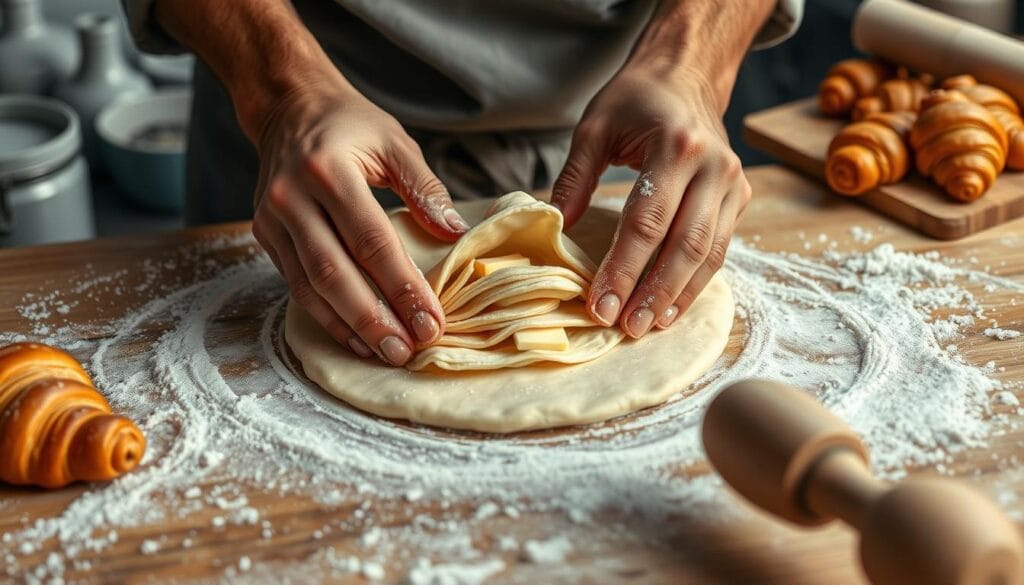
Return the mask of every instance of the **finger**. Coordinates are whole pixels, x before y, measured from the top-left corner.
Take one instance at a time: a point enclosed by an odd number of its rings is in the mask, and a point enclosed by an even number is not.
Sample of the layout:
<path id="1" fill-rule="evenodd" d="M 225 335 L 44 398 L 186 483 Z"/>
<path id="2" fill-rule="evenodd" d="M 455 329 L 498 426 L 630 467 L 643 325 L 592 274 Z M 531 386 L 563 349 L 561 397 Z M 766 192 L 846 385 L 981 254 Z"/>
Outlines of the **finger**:
<path id="1" fill-rule="evenodd" d="M 661 312 L 655 326 L 663 329 L 669 327 L 681 314 L 685 313 L 711 280 L 724 264 L 729 244 L 749 199 L 749 186 L 744 179 L 739 186 L 733 189 L 726 198 L 719 213 L 717 228 L 707 257 L 702 265 L 697 269 L 676 300 Z"/>
<path id="2" fill-rule="evenodd" d="M 690 182 L 677 212 L 649 273 L 641 281 L 623 308 L 622 328 L 630 337 L 639 338 L 648 332 L 657 318 L 676 298 L 696 270 L 706 259 L 714 232 L 725 187 L 715 173 L 704 167 Z"/>
<path id="3" fill-rule="evenodd" d="M 451 242 L 455 240 L 469 229 L 469 225 L 454 207 L 449 193 L 427 164 L 418 145 L 410 139 L 401 142 L 392 148 L 392 158 L 390 186 L 407 205 L 417 223 L 432 235 L 444 241 Z"/>
<path id="4" fill-rule="evenodd" d="M 565 228 L 571 227 L 582 215 L 588 206 L 592 195 L 602 174 L 608 165 L 607 153 L 599 134 L 592 123 L 581 122 L 574 132 L 570 149 L 565 165 L 553 185 L 551 203 L 560 209 L 565 219 Z"/>
<path id="5" fill-rule="evenodd" d="M 330 217 L 336 232 L 340 234 L 352 259 L 364 270 L 419 344 L 431 344 L 442 335 L 444 323 L 444 312 L 436 295 L 406 252 L 387 215 L 374 198 L 365 180 L 356 167 L 339 158 L 321 158 L 312 160 L 308 167 L 315 184 L 310 191 Z"/>
<path id="6" fill-rule="evenodd" d="M 359 337 L 383 359 L 394 365 L 404 365 L 411 357 L 414 344 L 411 337 L 387 304 L 379 299 L 342 246 L 323 211 L 314 200 L 300 195 L 286 181 L 278 179 L 271 183 L 267 196 L 272 204 L 272 209 L 290 236 L 292 244 L 288 249 L 296 255 L 307 283 L 312 289 L 311 293 L 300 287 L 302 297 L 310 297 L 315 293 L 328 303 L 335 313 L 351 327 Z M 284 260 L 284 251 L 279 246 L 277 250 Z M 303 281 L 297 278 L 296 283 L 301 286 Z"/>
<path id="7" fill-rule="evenodd" d="M 595 320 L 606 325 L 611 325 L 617 322 L 639 279 L 654 253 L 664 240 L 695 169 L 695 165 L 675 163 L 670 157 L 652 156 L 650 163 L 641 174 L 627 200 L 611 247 L 602 262 L 592 284 L 588 302 L 588 309 Z"/>
<path id="8" fill-rule="evenodd" d="M 365 358 L 374 355 L 370 349 L 337 314 L 333 309 L 313 288 L 306 277 L 301 264 L 294 251 L 294 244 L 285 228 L 275 218 L 271 217 L 267 220 L 260 222 L 259 239 L 264 248 L 288 285 L 292 299 L 305 309 L 315 321 L 343 347 L 349 348 L 354 353 Z"/>

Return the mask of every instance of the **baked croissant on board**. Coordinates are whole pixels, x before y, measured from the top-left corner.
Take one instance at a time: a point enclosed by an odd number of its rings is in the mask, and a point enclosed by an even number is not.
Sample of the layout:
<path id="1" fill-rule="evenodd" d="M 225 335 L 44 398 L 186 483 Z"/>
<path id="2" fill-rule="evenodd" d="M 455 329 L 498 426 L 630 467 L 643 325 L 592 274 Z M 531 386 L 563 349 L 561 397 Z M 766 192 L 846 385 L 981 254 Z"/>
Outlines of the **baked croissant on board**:
<path id="1" fill-rule="evenodd" d="M 846 126 L 833 139 L 829 145 L 825 169 L 826 179 L 830 187 L 841 194 L 853 196 L 860 195 L 880 185 L 899 182 L 909 170 L 909 149 L 906 141 L 910 130 L 916 119 L 916 113 L 909 111 L 872 113 L 862 120 Z"/>
<path id="2" fill-rule="evenodd" d="M 960 91 L 969 99 L 986 107 L 999 122 L 1007 133 L 1008 147 L 1006 166 L 1014 170 L 1024 170 L 1024 121 L 1021 117 L 1019 106 L 1011 96 L 1002 90 L 990 85 L 979 84 L 972 75 L 960 75 L 945 80 L 941 86 L 945 89 L 954 89 Z"/>
<path id="3" fill-rule="evenodd" d="M 143 457 L 146 444 L 143 434 L 130 419 L 113 414 L 106 400 L 92 385 L 91 379 L 74 357 L 59 349 L 36 343 L 16 343 L 0 349 L 0 454 L 0 481 L 12 484 L 60 487 L 76 481 L 110 480 L 133 469 Z"/>
<path id="4" fill-rule="evenodd" d="M 921 102 L 931 89 L 931 79 L 918 77 L 903 77 L 882 82 L 872 95 L 858 99 L 851 112 L 851 118 L 855 121 L 863 120 L 868 114 L 878 112 L 909 111 L 919 112 Z"/>
<path id="5" fill-rule="evenodd" d="M 923 100 L 921 112 L 910 131 L 910 143 L 915 153 L 915 166 L 922 175 L 930 177 L 952 197 L 965 202 L 976 200 L 989 189 L 1005 166 L 1008 146 L 1006 131 L 992 113 L 985 107 L 968 99 L 964 94 L 956 90 L 934 90 Z"/>
<path id="6" fill-rule="evenodd" d="M 819 87 L 818 98 L 820 110 L 829 116 L 843 116 L 851 110 L 858 99 L 872 95 L 881 83 L 896 76 L 892 67 L 879 61 L 863 59 L 848 59 L 836 63 L 829 71 Z"/>

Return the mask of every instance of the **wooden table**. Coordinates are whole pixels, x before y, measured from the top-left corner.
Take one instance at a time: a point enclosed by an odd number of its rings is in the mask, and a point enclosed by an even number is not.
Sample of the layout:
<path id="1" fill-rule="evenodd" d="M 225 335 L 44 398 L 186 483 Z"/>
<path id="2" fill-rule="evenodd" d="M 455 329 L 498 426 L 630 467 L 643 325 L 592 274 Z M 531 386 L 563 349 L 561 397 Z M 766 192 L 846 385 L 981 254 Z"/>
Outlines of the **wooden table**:
<path id="1" fill-rule="evenodd" d="M 596 556 L 575 551 L 557 571 L 548 566 L 523 563 L 511 552 L 505 560 L 510 568 L 492 580 L 497 583 L 691 583 L 695 582 L 818 583 L 863 583 L 856 561 L 856 540 L 845 528 L 834 526 L 809 532 L 782 526 L 755 512 L 733 522 L 687 525 L 682 515 L 676 525 L 656 529 L 636 523 L 636 531 L 652 531 L 647 545 L 612 543 Z M 172 579 L 182 582 L 217 578 L 242 557 L 285 571 L 293 563 L 317 564 L 317 552 L 328 546 L 353 551 L 358 532 L 338 530 L 314 539 L 314 533 L 326 522 L 343 519 L 352 513 L 353 505 L 330 506 L 298 498 L 280 498 L 253 488 L 247 496 L 275 526 L 273 538 L 261 538 L 258 526 L 210 527 L 210 513 L 201 512 L 156 525 L 121 530 L 119 542 L 99 554 L 82 556 L 91 562 L 91 571 L 68 568 L 64 578 L 101 582 L 145 582 Z M 779 167 L 767 166 L 747 170 L 756 195 L 739 234 L 748 240 L 758 234 L 761 249 L 802 252 L 802 234 L 824 233 L 841 243 L 839 251 L 872 248 L 881 238 L 905 250 L 937 249 L 948 257 L 977 257 L 980 264 L 1003 262 L 993 272 L 1024 283 L 1024 246 L 1005 246 L 1005 237 L 1023 237 L 1024 222 L 1017 221 L 954 243 L 931 241 L 854 204 L 829 195 L 820 185 Z M 184 284 L 209 274 L 207 259 L 227 260 L 224 254 L 245 255 L 254 250 L 218 249 L 182 256 L 177 247 L 218 236 L 238 236 L 247 232 L 249 224 L 239 223 L 158 234 L 0 252 L 0 331 L 30 333 L 39 323 L 26 320 L 17 310 L 26 293 L 44 291 L 48 282 L 61 283 L 85 271 L 112 272 L 148 258 L 155 262 L 174 261 L 173 279 Z M 6 532 L 55 514 L 86 489 L 79 486 L 48 492 L 0 487 L 0 530 Z M 990 453 L 1024 453 L 1024 432 L 993 437 L 988 449 L 963 453 L 954 469 L 983 487 L 991 481 L 1023 476 L 1022 467 L 991 465 Z M 84 336 L 98 338 L 111 334 L 110 320 L 149 300 L 155 287 L 112 299 L 96 294 L 84 299 L 74 314 L 90 316 L 77 325 Z M 976 364 L 995 360 L 1006 369 L 996 374 L 1004 380 L 1024 381 L 1024 356 L 1018 343 L 995 342 L 977 334 L 960 345 L 965 357 Z M 532 528 L 568 523 L 558 515 L 527 513 L 517 519 L 503 518 L 487 525 L 475 538 L 486 540 L 503 533 L 529 533 Z M 1005 327 L 1024 327 L 1024 303 L 1012 307 L 1008 303 L 989 312 Z M 326 571 L 321 574 L 305 572 L 296 582 L 320 581 L 361 583 L 365 577 Z M 857 243 L 848 233 L 853 224 L 875 230 L 878 239 L 870 244 Z M 158 553 L 140 556 L 140 544 L 147 538 L 164 538 Z M 601 196 L 621 197 L 628 193 L 628 184 L 602 185 Z M 393 502 L 393 522 L 409 521 L 405 502 Z M 1021 498 L 1006 507 L 1019 517 L 1024 508 L 1024 479 L 1020 479 Z M 401 582 L 404 568 L 387 567 L 386 582 Z M 33 558 L 42 563 L 54 543 L 45 543 Z M 187 536 L 195 543 L 189 548 L 178 546 Z M 0 543 L 1 562 L 10 546 Z M 244 307 L 234 316 L 246 319 Z"/>

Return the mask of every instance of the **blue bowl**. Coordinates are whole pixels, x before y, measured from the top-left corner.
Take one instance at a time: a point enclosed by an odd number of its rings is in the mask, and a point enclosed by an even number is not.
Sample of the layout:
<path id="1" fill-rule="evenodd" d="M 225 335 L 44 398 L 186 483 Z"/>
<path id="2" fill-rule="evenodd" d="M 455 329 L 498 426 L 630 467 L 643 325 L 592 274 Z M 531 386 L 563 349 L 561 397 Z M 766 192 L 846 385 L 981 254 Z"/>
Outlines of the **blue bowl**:
<path id="1" fill-rule="evenodd" d="M 185 149 L 192 95 L 189 89 L 170 89 L 143 96 L 118 100 L 105 108 L 96 118 L 96 129 L 104 162 L 114 181 L 131 200 L 149 209 L 167 212 L 181 212 L 184 206 L 185 174 Z"/>

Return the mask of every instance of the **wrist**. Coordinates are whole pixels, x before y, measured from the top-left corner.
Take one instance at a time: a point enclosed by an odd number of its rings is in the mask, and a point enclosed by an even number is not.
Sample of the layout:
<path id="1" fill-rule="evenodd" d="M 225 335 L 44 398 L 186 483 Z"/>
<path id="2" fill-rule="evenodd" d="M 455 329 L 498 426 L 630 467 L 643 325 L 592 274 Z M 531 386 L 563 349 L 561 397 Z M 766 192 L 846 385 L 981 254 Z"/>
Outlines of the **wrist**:
<path id="1" fill-rule="evenodd" d="M 322 96 L 337 99 L 356 91 L 328 59 L 326 63 L 312 62 L 283 62 L 275 65 L 274 70 L 248 79 L 241 79 L 236 83 L 226 83 L 240 126 L 251 142 L 258 147 L 268 124 L 283 111 L 295 105 L 317 100 Z"/>
<path id="2" fill-rule="evenodd" d="M 682 87 L 702 86 L 707 88 L 718 110 L 724 114 L 740 66 L 757 32 L 761 28 L 776 4 L 775 0 L 691 0 L 684 2 L 677 0 L 663 0 L 655 10 L 627 60 L 624 68 L 647 72 L 654 77 Z"/>
<path id="3" fill-rule="evenodd" d="M 189 48 L 211 69 L 231 98 L 242 130 L 255 143 L 265 121 L 282 102 L 312 86 L 333 84 L 335 91 L 354 91 L 330 60 L 289 3 L 278 0 L 248 0 L 244 2 L 194 2 L 190 0 L 156 0 L 152 9 L 153 16 L 159 25 L 180 43 Z"/>

